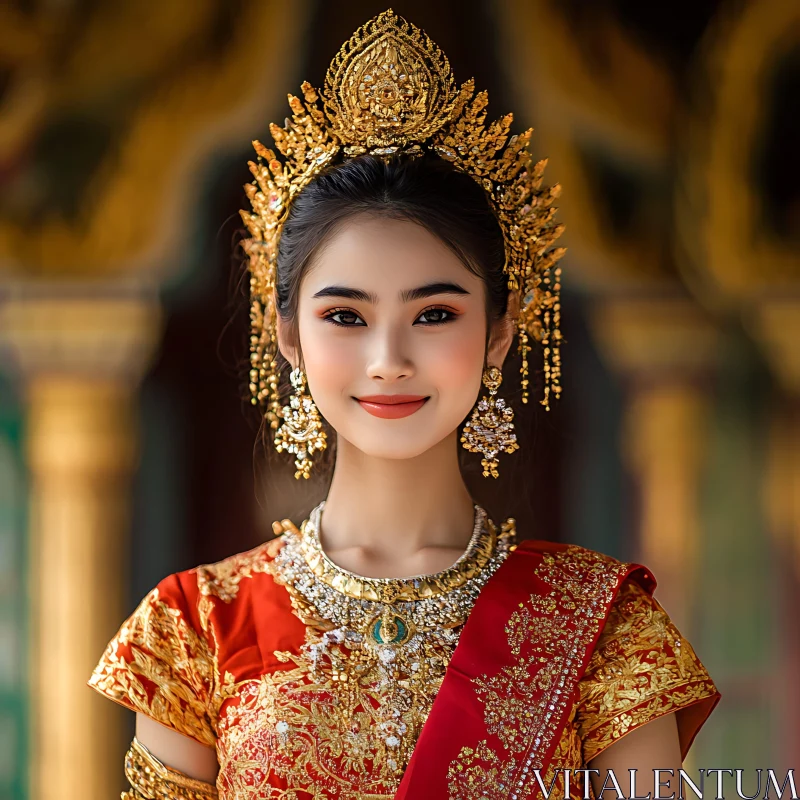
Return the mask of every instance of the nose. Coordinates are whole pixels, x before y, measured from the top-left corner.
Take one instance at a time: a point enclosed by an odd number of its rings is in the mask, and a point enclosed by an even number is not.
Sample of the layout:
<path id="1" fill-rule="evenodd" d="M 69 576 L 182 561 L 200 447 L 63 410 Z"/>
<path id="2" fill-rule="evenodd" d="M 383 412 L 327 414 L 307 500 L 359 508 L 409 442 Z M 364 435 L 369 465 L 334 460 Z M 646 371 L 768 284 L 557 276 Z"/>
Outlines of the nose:
<path id="1" fill-rule="evenodd" d="M 383 329 L 375 328 L 370 346 L 366 371 L 368 377 L 372 379 L 383 380 L 390 383 L 412 377 L 414 373 L 413 363 L 401 333 L 388 327 Z"/>

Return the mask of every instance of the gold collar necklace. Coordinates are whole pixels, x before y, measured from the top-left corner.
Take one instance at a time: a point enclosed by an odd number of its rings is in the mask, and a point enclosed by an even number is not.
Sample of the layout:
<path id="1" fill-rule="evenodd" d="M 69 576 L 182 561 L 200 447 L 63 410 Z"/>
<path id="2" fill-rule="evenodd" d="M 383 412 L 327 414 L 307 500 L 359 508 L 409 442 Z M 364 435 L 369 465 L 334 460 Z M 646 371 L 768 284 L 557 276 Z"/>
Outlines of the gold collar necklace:
<path id="1" fill-rule="evenodd" d="M 515 536 L 514 520 L 510 520 L 498 529 L 487 518 L 484 510 L 476 506 L 473 535 L 465 552 L 451 567 L 438 573 L 401 578 L 370 578 L 357 575 L 334 564 L 323 551 L 320 540 L 320 521 L 324 504 L 320 504 L 311 514 L 299 533 L 287 533 L 273 563 L 272 573 L 290 592 L 296 613 L 308 624 L 324 629 L 349 630 L 378 644 L 400 645 L 412 638 L 415 632 L 451 629 L 464 622 L 483 586 L 499 567 L 513 547 Z"/>
<path id="2" fill-rule="evenodd" d="M 475 509 L 473 532 L 465 552 L 451 567 L 434 574 L 397 578 L 371 578 L 360 576 L 338 566 L 323 552 L 320 535 L 320 523 L 325 504 L 323 500 L 312 512 L 304 526 L 301 547 L 303 555 L 310 569 L 321 581 L 345 595 L 354 599 L 390 604 L 401 601 L 408 602 L 437 597 L 462 586 L 481 572 L 494 554 L 497 543 L 497 533 L 493 524 L 487 521 L 486 512 L 476 504 Z"/>

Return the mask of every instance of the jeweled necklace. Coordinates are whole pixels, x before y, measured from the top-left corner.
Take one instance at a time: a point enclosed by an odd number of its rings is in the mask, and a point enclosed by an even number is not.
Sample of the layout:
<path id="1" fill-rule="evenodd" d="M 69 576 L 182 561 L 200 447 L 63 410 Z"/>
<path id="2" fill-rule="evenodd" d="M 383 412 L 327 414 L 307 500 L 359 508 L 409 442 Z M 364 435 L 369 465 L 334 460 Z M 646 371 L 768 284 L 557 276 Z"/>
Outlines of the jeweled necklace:
<path id="1" fill-rule="evenodd" d="M 497 531 L 482 508 L 476 506 L 473 533 L 465 552 L 450 568 L 434 574 L 399 578 L 369 578 L 357 575 L 336 565 L 323 551 L 320 539 L 320 522 L 324 506 L 324 501 L 311 514 L 301 531 L 301 536 L 288 539 L 275 560 L 291 590 L 297 610 L 309 622 L 324 620 L 335 627 L 353 630 L 365 636 L 378 645 L 403 645 L 417 632 L 449 629 L 463 623 L 483 586 L 503 561 L 514 539 L 512 520 Z"/>
<path id="2" fill-rule="evenodd" d="M 308 566 L 319 581 L 338 595 L 331 609 L 334 624 L 354 627 L 378 644 L 402 645 L 411 638 L 415 630 L 421 631 L 452 627 L 464 621 L 474 600 L 488 576 L 481 577 L 496 549 L 497 535 L 493 525 L 486 523 L 486 512 L 476 506 L 472 536 L 465 552 L 450 568 L 432 575 L 420 575 L 401 579 L 383 578 L 365 578 L 343 569 L 332 562 L 323 551 L 320 539 L 320 522 L 324 503 L 314 510 L 306 524 L 300 549 Z M 342 603 L 341 594 L 351 602 Z M 329 598 L 332 593 L 323 591 Z"/>
<path id="3" fill-rule="evenodd" d="M 288 533 L 273 563 L 274 576 L 288 589 L 296 612 L 309 626 L 302 650 L 316 680 L 362 691 L 379 702 L 373 713 L 379 721 L 371 735 L 384 751 L 383 762 L 388 770 L 387 780 L 396 782 L 409 758 L 467 618 L 483 586 L 505 560 L 513 545 L 515 536 L 513 519 L 497 529 L 477 505 L 473 533 L 465 553 L 449 568 L 438 573 L 398 579 L 362 577 L 339 567 L 325 555 L 320 539 L 320 524 L 324 502 L 313 511 L 299 533 Z"/>

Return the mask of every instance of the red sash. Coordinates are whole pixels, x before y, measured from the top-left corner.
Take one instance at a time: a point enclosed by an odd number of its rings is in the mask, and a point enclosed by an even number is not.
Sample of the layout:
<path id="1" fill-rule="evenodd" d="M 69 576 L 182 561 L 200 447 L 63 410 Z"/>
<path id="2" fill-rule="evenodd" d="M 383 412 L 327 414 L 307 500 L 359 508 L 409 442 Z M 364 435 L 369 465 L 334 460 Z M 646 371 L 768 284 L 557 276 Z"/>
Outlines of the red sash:
<path id="1" fill-rule="evenodd" d="M 533 769 L 547 770 L 578 695 L 578 687 L 620 585 L 631 575 L 651 592 L 656 582 L 643 567 L 619 562 L 583 548 L 538 541 L 523 541 L 484 587 L 468 619 L 394 800 L 525 800 L 538 791 Z"/>

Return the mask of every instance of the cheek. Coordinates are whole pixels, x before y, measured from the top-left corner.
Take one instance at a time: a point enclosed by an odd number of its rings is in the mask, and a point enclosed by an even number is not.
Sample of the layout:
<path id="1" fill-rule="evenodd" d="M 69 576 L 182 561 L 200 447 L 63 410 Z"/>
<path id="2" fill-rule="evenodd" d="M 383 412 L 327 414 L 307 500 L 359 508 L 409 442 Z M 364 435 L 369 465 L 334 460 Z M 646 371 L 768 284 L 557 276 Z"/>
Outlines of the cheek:
<path id="1" fill-rule="evenodd" d="M 486 333 L 482 318 L 473 323 L 455 326 L 452 331 L 440 337 L 434 336 L 420 350 L 418 364 L 432 385 L 436 387 L 440 399 L 436 412 L 443 424 L 456 425 L 467 415 L 475 402 L 481 387 L 481 378 L 485 359 Z"/>
<path id="2" fill-rule="evenodd" d="M 461 379 L 481 371 L 485 357 L 486 345 L 486 322 L 482 310 L 478 308 L 471 308 L 461 318 L 456 325 L 442 329 L 441 334 L 435 334 L 426 350 L 430 358 L 438 362 L 437 368 L 452 379 L 449 383 L 457 386 Z"/>
<path id="3" fill-rule="evenodd" d="M 331 330 L 329 325 L 322 323 L 317 319 L 306 319 L 300 317 L 299 332 L 304 365 L 312 393 L 315 398 L 319 397 L 322 404 L 326 404 L 325 400 L 341 393 L 355 371 L 364 368 L 355 337 L 336 335 L 339 331 Z"/>
<path id="4" fill-rule="evenodd" d="M 424 364 L 427 371 L 443 393 L 460 392 L 473 386 L 478 375 L 478 381 L 483 367 L 485 344 L 482 334 L 471 335 L 466 331 L 462 331 L 465 335 L 457 335 L 438 342 L 431 342 L 429 346 L 422 348 L 420 361 Z"/>

